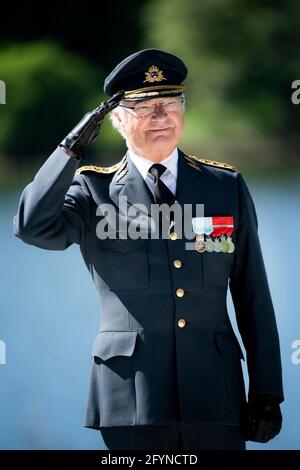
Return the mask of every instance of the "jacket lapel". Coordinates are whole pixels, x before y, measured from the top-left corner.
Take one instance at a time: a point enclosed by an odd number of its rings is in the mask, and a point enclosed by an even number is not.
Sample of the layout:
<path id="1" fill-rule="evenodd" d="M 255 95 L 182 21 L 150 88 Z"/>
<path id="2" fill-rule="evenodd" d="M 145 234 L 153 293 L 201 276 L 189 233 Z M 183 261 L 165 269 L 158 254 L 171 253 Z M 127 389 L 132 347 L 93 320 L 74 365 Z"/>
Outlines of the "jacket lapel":
<path id="1" fill-rule="evenodd" d="M 128 155 L 127 153 L 124 160 L 124 163 L 115 174 L 111 182 L 109 190 L 110 198 L 114 201 L 116 205 L 120 207 L 121 200 L 124 198 L 124 202 L 127 200 L 126 206 L 128 211 L 128 205 L 139 205 L 139 209 L 150 216 L 151 209 L 151 205 L 154 201 L 152 193 L 148 187 L 141 174 Z"/>

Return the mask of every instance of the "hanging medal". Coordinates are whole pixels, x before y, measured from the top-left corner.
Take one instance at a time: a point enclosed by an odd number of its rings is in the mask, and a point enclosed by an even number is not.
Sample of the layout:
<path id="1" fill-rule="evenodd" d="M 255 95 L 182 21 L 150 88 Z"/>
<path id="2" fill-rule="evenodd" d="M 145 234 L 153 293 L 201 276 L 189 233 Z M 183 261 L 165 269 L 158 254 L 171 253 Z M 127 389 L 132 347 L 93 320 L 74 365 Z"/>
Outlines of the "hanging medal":
<path id="1" fill-rule="evenodd" d="M 228 252 L 229 248 L 229 245 L 226 238 L 224 234 L 222 235 L 221 236 L 220 244 L 221 248 L 221 251 L 224 252 Z"/>
<path id="2" fill-rule="evenodd" d="M 192 219 L 192 222 L 193 230 L 196 234 L 196 241 L 195 246 L 196 250 L 200 253 L 202 253 L 207 250 L 206 249 L 206 237 L 209 236 L 213 229 L 212 221 L 212 217 L 196 217 Z"/>
<path id="3" fill-rule="evenodd" d="M 214 241 L 214 251 L 217 252 L 221 252 L 221 246 L 219 237 L 216 237 Z"/>
<path id="4" fill-rule="evenodd" d="M 197 234 L 196 237 L 196 244 L 195 242 L 196 251 L 200 252 L 198 253 L 203 253 L 205 251 L 205 247 L 204 234 Z"/>
<path id="5" fill-rule="evenodd" d="M 229 246 L 228 249 L 228 253 L 233 253 L 235 249 L 235 246 L 233 242 L 232 241 L 231 237 L 230 236 L 227 238 L 227 242 Z"/>
<path id="6" fill-rule="evenodd" d="M 234 225 L 233 224 L 233 216 L 212 216 L 213 226 L 213 231 L 211 235 L 215 237 L 215 242 L 214 251 L 219 252 L 221 251 L 225 253 L 232 253 L 234 250 L 234 245 L 231 238 L 231 233 L 232 235 Z"/>
<path id="7" fill-rule="evenodd" d="M 205 241 L 205 247 L 207 252 L 213 252 L 214 250 L 214 242 L 209 234 Z"/>

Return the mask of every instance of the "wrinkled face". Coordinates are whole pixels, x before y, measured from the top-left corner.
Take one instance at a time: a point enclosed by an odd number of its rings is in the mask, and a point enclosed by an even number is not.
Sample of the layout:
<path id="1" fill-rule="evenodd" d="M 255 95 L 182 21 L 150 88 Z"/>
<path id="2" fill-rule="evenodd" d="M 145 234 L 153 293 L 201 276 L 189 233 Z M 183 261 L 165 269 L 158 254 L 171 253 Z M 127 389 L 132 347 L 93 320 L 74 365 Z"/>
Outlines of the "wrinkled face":
<path id="1" fill-rule="evenodd" d="M 122 101 L 119 106 L 114 112 L 126 137 L 127 146 L 136 153 L 154 161 L 160 161 L 171 153 L 178 144 L 184 128 L 184 122 L 183 99 L 180 97 L 172 97 L 170 98 L 157 98 L 136 102 Z"/>

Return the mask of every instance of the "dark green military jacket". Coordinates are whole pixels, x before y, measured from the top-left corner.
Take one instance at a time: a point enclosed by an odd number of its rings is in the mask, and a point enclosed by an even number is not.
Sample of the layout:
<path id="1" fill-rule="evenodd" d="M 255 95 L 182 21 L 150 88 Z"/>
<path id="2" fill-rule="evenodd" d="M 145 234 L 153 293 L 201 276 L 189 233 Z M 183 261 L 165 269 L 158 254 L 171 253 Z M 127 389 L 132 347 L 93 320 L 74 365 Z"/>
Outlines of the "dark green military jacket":
<path id="1" fill-rule="evenodd" d="M 47 160 L 21 195 L 18 211 L 14 218 L 14 234 L 25 242 L 49 250 L 63 250 L 74 243 L 79 244 L 83 258 L 100 295 L 101 309 L 100 326 L 92 348 L 91 371 L 85 426 L 97 429 L 110 426 L 164 424 L 177 422 L 190 423 L 217 423 L 240 425 L 246 399 L 241 363 L 243 354 L 230 322 L 226 305 L 227 289 L 231 290 L 238 326 L 245 349 L 251 393 L 271 393 L 283 397 L 280 349 L 275 317 L 257 231 L 257 218 L 252 198 L 241 174 L 233 166 L 187 156 L 179 150 L 176 200 L 180 205 L 187 204 L 193 209 L 186 216 L 195 217 L 196 204 L 204 204 L 205 216 L 233 216 L 234 224 L 232 236 L 235 248 L 233 253 L 186 250 L 186 238 L 174 235 L 167 238 L 123 238 L 124 229 L 114 225 L 109 217 L 105 228 L 105 204 L 113 205 L 120 217 L 119 195 L 126 197 L 128 208 L 141 203 L 148 209 L 152 205 L 151 193 L 138 170 L 127 155 L 116 165 L 106 168 L 89 166 L 78 169 L 79 162 L 71 159 L 58 147 Z M 104 231 L 114 236 L 105 239 Z"/>

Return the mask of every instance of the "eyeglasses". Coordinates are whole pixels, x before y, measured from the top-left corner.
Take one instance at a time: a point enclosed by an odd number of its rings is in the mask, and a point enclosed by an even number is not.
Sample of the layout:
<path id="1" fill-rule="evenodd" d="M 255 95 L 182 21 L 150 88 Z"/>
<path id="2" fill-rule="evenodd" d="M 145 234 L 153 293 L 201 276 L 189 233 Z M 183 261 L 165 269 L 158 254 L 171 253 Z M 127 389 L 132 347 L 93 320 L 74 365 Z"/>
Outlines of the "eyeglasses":
<path id="1" fill-rule="evenodd" d="M 145 104 L 145 103 L 138 105 L 134 106 L 120 105 L 119 106 L 126 109 L 131 109 L 135 115 L 135 116 L 140 117 L 146 117 L 151 115 L 155 112 L 155 108 L 158 106 L 159 107 L 163 107 L 164 111 L 169 112 L 176 111 L 180 108 L 184 101 L 184 98 L 174 99 L 176 98 L 163 102 L 161 102 L 153 104 Z"/>

